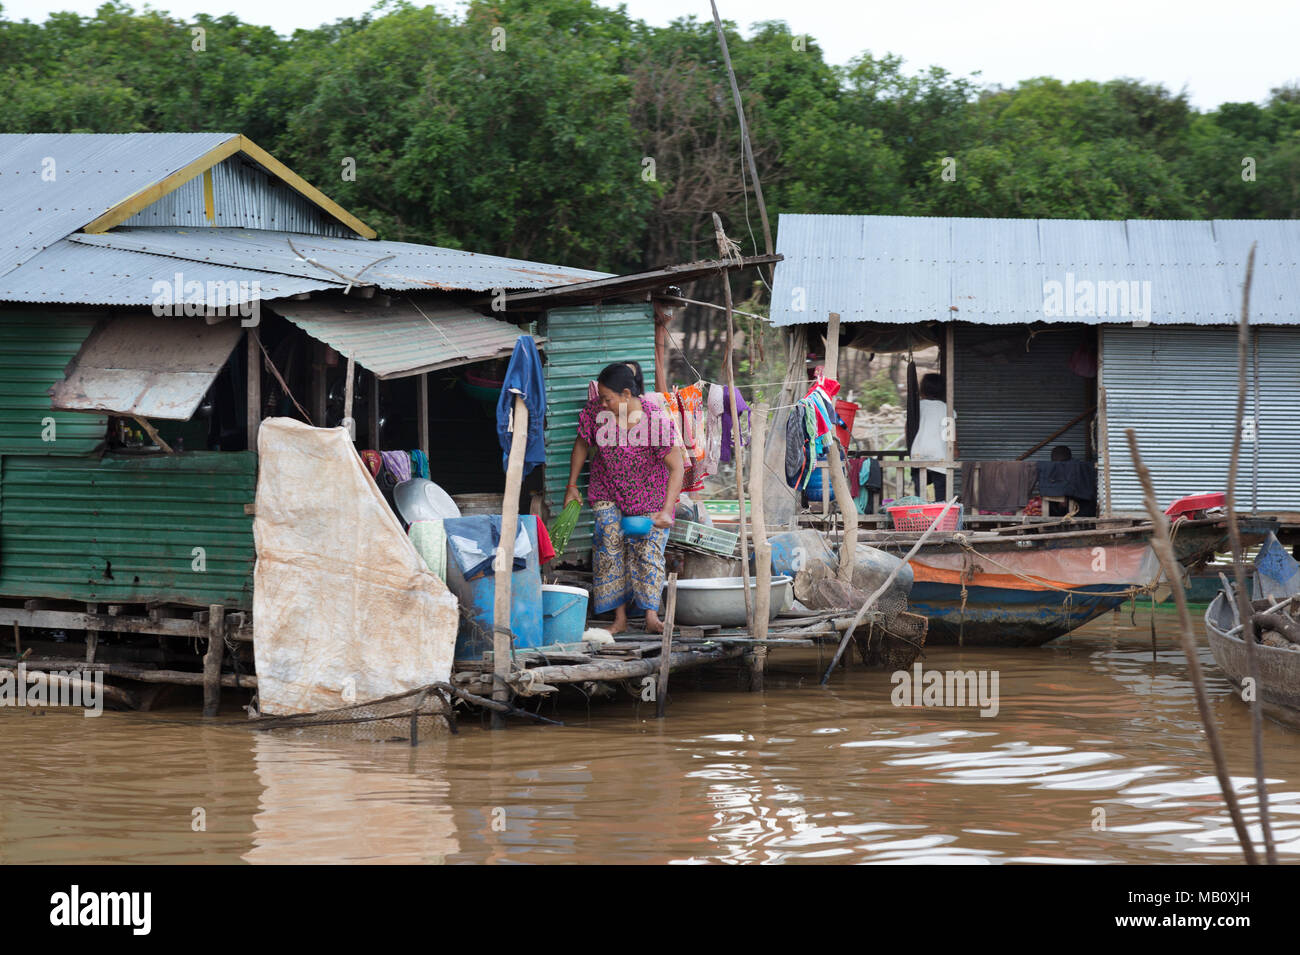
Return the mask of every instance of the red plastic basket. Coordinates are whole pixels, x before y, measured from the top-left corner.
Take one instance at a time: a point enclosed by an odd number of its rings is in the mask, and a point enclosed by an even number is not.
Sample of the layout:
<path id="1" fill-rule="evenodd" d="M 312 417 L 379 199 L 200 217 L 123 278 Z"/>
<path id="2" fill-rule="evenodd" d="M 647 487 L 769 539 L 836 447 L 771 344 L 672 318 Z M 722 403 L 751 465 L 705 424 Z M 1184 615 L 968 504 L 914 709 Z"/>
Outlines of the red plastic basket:
<path id="1" fill-rule="evenodd" d="M 926 531 L 945 507 L 945 503 L 888 507 L 895 530 L 910 531 Z M 940 531 L 955 531 L 961 528 L 962 506 L 958 504 L 950 508 L 936 529 Z"/>

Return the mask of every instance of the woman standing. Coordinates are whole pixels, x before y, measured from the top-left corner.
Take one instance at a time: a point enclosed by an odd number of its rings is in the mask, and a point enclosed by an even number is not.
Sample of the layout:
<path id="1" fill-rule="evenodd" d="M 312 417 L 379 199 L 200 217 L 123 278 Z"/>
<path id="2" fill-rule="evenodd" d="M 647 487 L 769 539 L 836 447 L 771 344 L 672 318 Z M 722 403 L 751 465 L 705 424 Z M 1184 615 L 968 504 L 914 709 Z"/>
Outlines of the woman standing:
<path id="1" fill-rule="evenodd" d="M 588 500 L 595 517 L 593 548 L 593 604 L 597 614 L 615 610 L 612 632 L 626 631 L 628 600 L 645 610 L 647 632 L 663 632 L 658 614 L 664 581 L 664 550 L 685 471 L 674 424 L 664 411 L 644 396 L 640 368 L 635 362 L 608 365 L 597 378 L 598 397 L 588 402 L 579 417 L 564 502 L 582 501 L 576 481 L 590 455 Z M 621 519 L 626 516 L 649 516 L 654 526 L 644 537 L 632 538 L 622 534 Z"/>

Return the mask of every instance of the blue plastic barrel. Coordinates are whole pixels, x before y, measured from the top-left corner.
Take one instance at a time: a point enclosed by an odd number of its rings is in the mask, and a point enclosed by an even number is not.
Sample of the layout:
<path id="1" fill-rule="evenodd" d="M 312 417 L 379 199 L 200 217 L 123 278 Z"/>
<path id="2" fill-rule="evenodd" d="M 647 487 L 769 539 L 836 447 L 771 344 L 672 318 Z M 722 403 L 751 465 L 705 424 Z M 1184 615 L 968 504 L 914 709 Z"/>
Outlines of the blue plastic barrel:
<path id="1" fill-rule="evenodd" d="M 544 640 L 546 645 L 565 644 L 579 642 L 586 627 L 587 609 L 589 601 L 589 592 L 581 588 L 559 585 L 542 585 L 542 591 Z"/>
<path id="2" fill-rule="evenodd" d="M 495 577 L 491 572 L 467 581 L 461 573 L 454 557 L 449 556 L 447 563 L 447 585 L 460 602 L 461 616 L 455 652 L 456 660 L 481 660 L 484 653 L 493 649 Z M 541 646 L 545 641 L 543 629 L 541 578 L 535 516 L 522 514 L 519 518 L 532 546 L 524 568 L 513 572 L 511 580 L 511 629 L 515 637 L 513 644 L 516 649 Z M 443 521 L 448 535 L 456 535 L 459 522 L 469 518 L 456 518 Z"/>

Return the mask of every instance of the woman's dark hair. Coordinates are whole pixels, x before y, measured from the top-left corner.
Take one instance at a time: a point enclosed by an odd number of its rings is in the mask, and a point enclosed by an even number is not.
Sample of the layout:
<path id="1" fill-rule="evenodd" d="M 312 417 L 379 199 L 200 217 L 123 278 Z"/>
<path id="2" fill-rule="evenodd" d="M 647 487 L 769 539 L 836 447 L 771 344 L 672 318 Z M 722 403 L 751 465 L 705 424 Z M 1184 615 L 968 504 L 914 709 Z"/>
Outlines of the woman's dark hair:
<path id="1" fill-rule="evenodd" d="M 925 399 L 932 400 L 946 400 L 944 381 L 941 375 L 934 373 L 930 373 L 923 376 L 919 384 L 920 396 Z"/>
<path id="2" fill-rule="evenodd" d="M 603 386 L 616 393 L 620 393 L 625 390 L 630 391 L 633 396 L 641 396 L 644 391 L 643 372 L 638 362 L 631 362 L 610 364 L 601 371 L 597 379 L 598 384 Z"/>

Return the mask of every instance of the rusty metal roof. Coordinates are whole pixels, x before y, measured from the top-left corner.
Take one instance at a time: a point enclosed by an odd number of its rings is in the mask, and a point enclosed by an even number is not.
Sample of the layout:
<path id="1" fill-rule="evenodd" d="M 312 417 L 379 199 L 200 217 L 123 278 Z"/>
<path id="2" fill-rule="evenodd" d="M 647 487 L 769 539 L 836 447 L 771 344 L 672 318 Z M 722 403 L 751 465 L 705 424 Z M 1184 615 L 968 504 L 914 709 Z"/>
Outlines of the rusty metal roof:
<path id="1" fill-rule="evenodd" d="M 313 337 L 325 343 L 383 379 L 399 378 L 462 364 L 509 356 L 522 331 L 518 327 L 480 314 L 464 306 L 422 302 L 410 297 L 393 298 L 379 296 L 370 300 L 283 300 L 272 303 L 270 307 Z"/>
<path id="2" fill-rule="evenodd" d="M 212 325 L 197 317 L 167 317 L 144 314 L 115 318 L 91 333 L 69 366 L 64 378 L 49 389 L 52 407 L 58 410 L 97 411 L 170 420 L 189 420 L 244 331 L 234 318 Z"/>

